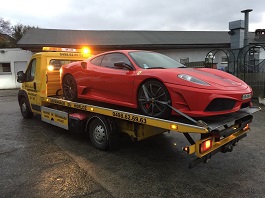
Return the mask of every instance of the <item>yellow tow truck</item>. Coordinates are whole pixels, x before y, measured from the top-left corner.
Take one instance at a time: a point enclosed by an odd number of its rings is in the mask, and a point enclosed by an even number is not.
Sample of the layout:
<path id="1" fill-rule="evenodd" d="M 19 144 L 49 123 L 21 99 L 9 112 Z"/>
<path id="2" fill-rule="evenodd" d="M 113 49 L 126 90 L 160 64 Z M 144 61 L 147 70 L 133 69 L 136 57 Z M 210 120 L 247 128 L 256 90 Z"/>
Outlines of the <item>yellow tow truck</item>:
<path id="1" fill-rule="evenodd" d="M 18 82 L 22 83 L 22 86 L 18 93 L 18 100 L 22 116 L 27 119 L 32 117 L 34 113 L 40 115 L 43 121 L 74 132 L 83 133 L 88 133 L 92 145 L 97 148 L 103 150 L 118 148 L 119 134 L 124 133 L 130 136 L 133 140 L 138 141 L 166 132 L 174 132 L 183 133 L 190 144 L 182 149 L 189 154 L 193 154 L 197 157 L 189 163 L 190 169 L 202 162 L 207 162 L 212 156 L 218 152 L 231 152 L 240 139 L 244 138 L 250 130 L 249 125 L 252 121 L 253 113 L 261 109 L 253 106 L 239 110 L 238 112 L 227 115 L 212 117 L 202 120 L 195 120 L 188 116 L 173 108 L 171 109 L 183 116 L 167 119 L 163 119 L 145 116 L 130 110 L 125 110 L 121 107 L 114 106 L 95 102 L 80 101 L 76 102 L 65 100 L 62 94 L 60 80 L 60 69 L 62 65 L 75 61 L 81 61 L 91 56 L 87 47 L 81 50 L 65 48 L 44 47 L 42 52 L 34 54 L 31 59 L 25 72 L 21 71 L 17 73 Z"/>

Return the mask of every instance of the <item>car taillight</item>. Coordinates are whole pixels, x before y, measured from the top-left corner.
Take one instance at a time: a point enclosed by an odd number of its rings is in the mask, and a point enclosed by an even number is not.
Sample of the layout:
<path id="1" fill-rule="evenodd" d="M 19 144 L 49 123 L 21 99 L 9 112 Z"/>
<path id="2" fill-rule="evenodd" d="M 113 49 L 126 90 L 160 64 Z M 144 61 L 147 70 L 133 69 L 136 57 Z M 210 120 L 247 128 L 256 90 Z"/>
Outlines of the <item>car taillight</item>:
<path id="1" fill-rule="evenodd" d="M 200 153 L 203 153 L 208 150 L 212 147 L 212 139 L 210 139 L 203 141 L 200 145 Z"/>

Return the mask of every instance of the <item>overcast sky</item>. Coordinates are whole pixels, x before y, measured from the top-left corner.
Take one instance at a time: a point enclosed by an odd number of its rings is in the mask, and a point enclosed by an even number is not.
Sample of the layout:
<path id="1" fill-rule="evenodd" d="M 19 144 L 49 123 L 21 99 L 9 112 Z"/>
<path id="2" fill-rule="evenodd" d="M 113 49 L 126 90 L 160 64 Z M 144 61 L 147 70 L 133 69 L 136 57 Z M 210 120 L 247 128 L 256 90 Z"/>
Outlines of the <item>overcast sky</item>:
<path id="1" fill-rule="evenodd" d="M 42 1 L 38 0 L 1 0 L 0 9 L 1 17 L 10 21 L 12 26 L 18 23 L 25 25 L 36 26 L 40 28 L 57 29 L 95 30 L 168 30 L 179 31 L 183 30 L 190 31 L 208 30 L 219 31 L 228 31 L 228 22 L 237 20 L 244 19 L 244 15 L 240 10 L 249 9 L 253 9 L 249 16 L 250 21 L 249 28 L 250 31 L 255 31 L 255 29 L 265 29 L 265 0 L 46 0 Z"/>

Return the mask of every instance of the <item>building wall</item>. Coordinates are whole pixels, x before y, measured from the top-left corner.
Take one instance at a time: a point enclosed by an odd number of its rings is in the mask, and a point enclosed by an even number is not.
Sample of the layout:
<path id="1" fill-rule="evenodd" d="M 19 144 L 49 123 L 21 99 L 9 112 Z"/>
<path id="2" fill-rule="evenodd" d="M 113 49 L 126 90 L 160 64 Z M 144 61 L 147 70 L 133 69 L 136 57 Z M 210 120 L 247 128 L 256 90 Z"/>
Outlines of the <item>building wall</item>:
<path id="1" fill-rule="evenodd" d="M 168 56 L 180 62 L 181 58 L 182 59 L 188 58 L 189 62 L 198 62 L 205 61 L 205 59 L 207 55 L 211 50 L 212 49 L 173 49 L 171 50 L 155 50 L 158 52 Z M 226 57 L 225 53 L 221 51 L 220 51 L 215 54 L 213 62 L 217 64 L 217 68 L 220 69 L 226 66 L 228 65 L 222 62 L 222 57 Z"/>
<path id="2" fill-rule="evenodd" d="M 151 50 L 149 51 L 154 51 L 168 56 L 178 61 L 178 62 L 182 62 L 179 60 L 187 59 L 188 57 L 189 62 L 200 62 L 205 61 L 205 58 L 208 53 L 214 49 L 206 48 L 199 48 L 201 49 L 196 48 L 194 49 L 177 49 L 159 50 Z M 227 63 L 223 63 L 222 61 L 222 57 L 226 57 L 225 53 L 224 53 L 221 51 L 217 53 L 216 54 L 213 61 L 215 63 L 216 63 L 218 69 L 220 69 L 227 66 Z M 95 55 L 103 52 L 105 51 L 95 51 L 91 53 Z M 111 49 L 114 50 L 116 49 Z"/>
<path id="3" fill-rule="evenodd" d="M 3 67 L 0 67 L 0 89 L 8 89 L 19 88 L 20 84 L 16 82 L 16 73 L 21 70 L 25 71 L 27 65 L 32 55 L 31 51 L 22 50 L 18 48 L 7 48 L 3 49 L 0 49 L 0 64 L 10 64 L 10 71 L 7 72 L 3 70 Z"/>
<path id="4" fill-rule="evenodd" d="M 263 49 L 261 49 L 260 54 L 259 60 L 260 59 L 264 60 L 265 58 L 265 50 Z"/>

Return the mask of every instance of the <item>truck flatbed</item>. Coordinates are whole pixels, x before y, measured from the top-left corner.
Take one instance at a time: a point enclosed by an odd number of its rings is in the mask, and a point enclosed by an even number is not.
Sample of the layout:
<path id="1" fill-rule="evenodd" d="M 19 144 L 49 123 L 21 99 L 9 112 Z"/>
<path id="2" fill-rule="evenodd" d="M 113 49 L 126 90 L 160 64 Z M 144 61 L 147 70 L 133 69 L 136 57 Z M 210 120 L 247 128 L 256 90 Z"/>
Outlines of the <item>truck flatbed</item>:
<path id="1" fill-rule="evenodd" d="M 252 114 L 260 110 L 260 107 L 248 107 L 240 110 L 234 113 L 223 115 L 214 116 L 202 118 L 198 119 L 204 124 L 195 123 L 188 119 L 180 116 L 173 116 L 166 119 L 151 117 L 140 114 L 136 111 L 134 109 L 124 108 L 123 107 L 90 101 L 75 102 L 62 99 L 62 97 L 48 97 L 42 99 L 46 102 L 85 111 L 102 114 L 108 116 L 130 121 L 162 128 L 173 131 L 184 133 L 208 133 L 212 131 L 236 121 L 243 118 L 252 119 Z M 108 109 L 107 106 L 113 107 Z"/>

